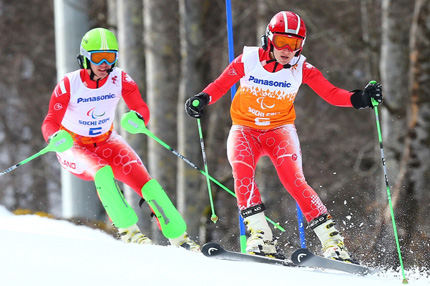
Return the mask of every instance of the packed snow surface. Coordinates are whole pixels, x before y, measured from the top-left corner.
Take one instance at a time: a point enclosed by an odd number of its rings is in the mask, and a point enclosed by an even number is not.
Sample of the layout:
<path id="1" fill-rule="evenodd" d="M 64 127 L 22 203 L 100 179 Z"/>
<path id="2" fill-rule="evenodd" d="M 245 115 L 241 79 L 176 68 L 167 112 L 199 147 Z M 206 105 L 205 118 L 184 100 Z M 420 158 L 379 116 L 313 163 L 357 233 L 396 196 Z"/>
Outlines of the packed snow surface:
<path id="1" fill-rule="evenodd" d="M 69 222 L 41 217 L 34 215 L 14 215 L 0 205 L 0 285 L 9 286 L 21 285 L 25 286 L 34 285 L 54 286 L 99 285 L 107 286 L 114 285 L 149 285 L 153 286 L 166 285 L 178 286 L 183 285 L 274 285 L 331 286 L 335 285 L 366 286 L 402 285 L 402 276 L 400 272 L 387 272 L 364 276 L 357 276 L 339 272 L 306 268 L 295 268 L 246 262 L 225 261 L 208 258 L 199 253 L 195 253 L 169 246 L 125 244 L 102 231 L 75 225 Z M 418 271 L 406 271 L 409 285 L 430 285 L 430 278 Z"/>

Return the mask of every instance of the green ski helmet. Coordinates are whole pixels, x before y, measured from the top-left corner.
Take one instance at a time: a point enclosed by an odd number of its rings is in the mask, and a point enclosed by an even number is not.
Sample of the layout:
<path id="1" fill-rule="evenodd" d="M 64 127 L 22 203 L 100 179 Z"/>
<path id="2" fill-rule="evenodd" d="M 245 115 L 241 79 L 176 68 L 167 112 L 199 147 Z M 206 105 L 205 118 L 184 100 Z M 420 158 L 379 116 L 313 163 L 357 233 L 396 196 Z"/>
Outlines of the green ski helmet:
<path id="1" fill-rule="evenodd" d="M 90 62 L 96 65 L 99 65 L 105 62 L 110 65 L 112 65 L 112 70 L 118 58 L 118 43 L 115 35 L 110 31 L 106 29 L 102 28 L 94 28 L 86 33 L 83 37 L 81 43 L 80 49 L 80 53 L 78 56 L 78 62 L 80 67 L 84 69 L 90 68 Z"/>

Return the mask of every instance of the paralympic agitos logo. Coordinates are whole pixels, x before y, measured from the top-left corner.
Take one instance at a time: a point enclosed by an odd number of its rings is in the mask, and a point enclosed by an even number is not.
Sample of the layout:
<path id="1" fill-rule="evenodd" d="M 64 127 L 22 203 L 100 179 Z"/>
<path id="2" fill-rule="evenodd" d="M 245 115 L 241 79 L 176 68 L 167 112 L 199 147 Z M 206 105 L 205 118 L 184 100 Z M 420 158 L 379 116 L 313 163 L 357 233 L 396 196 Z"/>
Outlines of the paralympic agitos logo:
<path id="1" fill-rule="evenodd" d="M 96 119 L 105 115 L 106 112 L 100 113 L 99 114 L 95 112 L 95 109 L 97 108 L 93 108 L 91 109 L 87 112 L 87 116 L 92 117 L 90 118 Z"/>

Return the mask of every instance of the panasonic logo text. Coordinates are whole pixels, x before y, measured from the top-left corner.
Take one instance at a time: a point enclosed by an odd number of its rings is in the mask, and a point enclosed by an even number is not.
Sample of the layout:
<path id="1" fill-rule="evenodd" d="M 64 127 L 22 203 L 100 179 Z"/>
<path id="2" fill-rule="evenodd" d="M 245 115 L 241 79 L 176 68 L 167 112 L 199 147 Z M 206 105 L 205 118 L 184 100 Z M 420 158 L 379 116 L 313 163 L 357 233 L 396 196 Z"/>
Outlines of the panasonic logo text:
<path id="1" fill-rule="evenodd" d="M 249 81 L 251 81 L 257 84 L 266 85 L 266 86 L 283 87 L 287 87 L 287 88 L 291 87 L 291 83 L 289 83 L 286 81 L 279 81 L 267 80 L 256 78 L 255 77 L 251 75 L 249 78 Z"/>
<path id="2" fill-rule="evenodd" d="M 113 94 L 106 94 L 108 95 L 94 96 L 96 97 L 82 98 L 78 98 L 77 103 L 94 102 L 98 101 L 107 100 L 115 98 L 115 95 Z"/>

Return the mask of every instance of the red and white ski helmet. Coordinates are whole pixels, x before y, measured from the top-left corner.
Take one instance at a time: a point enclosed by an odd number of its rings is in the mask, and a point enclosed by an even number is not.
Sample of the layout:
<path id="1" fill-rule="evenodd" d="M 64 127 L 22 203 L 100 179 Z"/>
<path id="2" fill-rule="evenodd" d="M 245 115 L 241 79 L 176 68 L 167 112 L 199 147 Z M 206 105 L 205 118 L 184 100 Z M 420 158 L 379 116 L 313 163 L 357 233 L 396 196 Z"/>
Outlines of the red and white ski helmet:
<path id="1" fill-rule="evenodd" d="M 306 27 L 304 22 L 299 15 L 293 12 L 287 11 L 281 11 L 274 15 L 271 20 L 267 26 L 266 31 L 267 44 L 267 48 L 272 49 L 273 45 L 273 38 L 275 33 L 281 34 L 285 34 L 293 36 L 302 39 L 302 42 L 297 54 L 298 56 L 302 50 L 306 37 Z"/>

